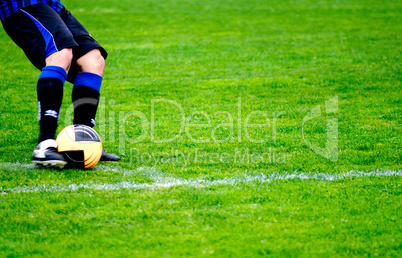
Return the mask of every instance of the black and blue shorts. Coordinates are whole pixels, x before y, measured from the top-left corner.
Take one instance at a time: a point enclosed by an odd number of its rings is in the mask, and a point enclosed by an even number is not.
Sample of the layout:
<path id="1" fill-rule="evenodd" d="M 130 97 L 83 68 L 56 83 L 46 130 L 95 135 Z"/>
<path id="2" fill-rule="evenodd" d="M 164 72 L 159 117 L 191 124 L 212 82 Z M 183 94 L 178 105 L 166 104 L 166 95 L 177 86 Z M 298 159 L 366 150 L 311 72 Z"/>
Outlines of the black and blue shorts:
<path id="1" fill-rule="evenodd" d="M 47 65 L 45 61 L 47 57 L 56 52 L 66 48 L 73 48 L 73 61 L 68 76 L 68 81 L 73 83 L 76 76 L 79 71 L 76 61 L 85 54 L 94 49 L 99 49 L 103 57 L 106 59 L 107 53 L 103 47 L 93 38 L 84 27 L 67 9 L 63 7 L 60 12 L 57 12 L 47 5 L 39 2 L 39 4 L 31 5 L 21 9 L 3 21 L 3 28 L 10 37 L 24 52 L 33 65 L 40 70 Z"/>

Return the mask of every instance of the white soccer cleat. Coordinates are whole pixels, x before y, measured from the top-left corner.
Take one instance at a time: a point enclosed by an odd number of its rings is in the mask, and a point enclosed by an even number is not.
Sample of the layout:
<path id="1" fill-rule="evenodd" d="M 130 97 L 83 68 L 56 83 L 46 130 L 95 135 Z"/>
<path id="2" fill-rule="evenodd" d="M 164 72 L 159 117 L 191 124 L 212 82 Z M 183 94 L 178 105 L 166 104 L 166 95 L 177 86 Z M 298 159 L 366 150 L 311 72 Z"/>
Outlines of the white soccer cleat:
<path id="1" fill-rule="evenodd" d="M 57 152 L 57 144 L 55 140 L 53 139 L 49 139 L 39 143 L 35 148 L 33 152 L 32 159 L 32 163 L 44 167 L 46 167 L 63 168 L 67 163 L 67 162 L 62 155 Z"/>

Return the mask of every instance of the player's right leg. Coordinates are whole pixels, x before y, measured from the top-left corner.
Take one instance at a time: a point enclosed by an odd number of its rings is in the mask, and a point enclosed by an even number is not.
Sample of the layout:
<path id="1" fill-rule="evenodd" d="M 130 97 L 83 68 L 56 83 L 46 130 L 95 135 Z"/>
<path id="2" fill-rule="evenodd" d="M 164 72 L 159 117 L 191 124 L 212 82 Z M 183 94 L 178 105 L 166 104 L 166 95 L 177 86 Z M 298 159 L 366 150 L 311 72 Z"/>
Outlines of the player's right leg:
<path id="1" fill-rule="evenodd" d="M 17 45 L 23 49 L 28 58 L 36 67 L 42 71 L 38 79 L 37 90 L 39 113 L 40 136 L 36 147 L 33 153 L 32 162 L 39 165 L 61 167 L 67 163 L 61 155 L 57 151 L 57 145 L 55 139 L 55 135 L 63 94 L 63 86 L 67 77 L 67 73 L 71 65 L 72 57 L 72 48 L 78 46 L 71 33 L 57 13 L 47 5 L 41 3 L 26 7 L 15 13 L 3 21 L 3 26 L 6 32 Z"/>

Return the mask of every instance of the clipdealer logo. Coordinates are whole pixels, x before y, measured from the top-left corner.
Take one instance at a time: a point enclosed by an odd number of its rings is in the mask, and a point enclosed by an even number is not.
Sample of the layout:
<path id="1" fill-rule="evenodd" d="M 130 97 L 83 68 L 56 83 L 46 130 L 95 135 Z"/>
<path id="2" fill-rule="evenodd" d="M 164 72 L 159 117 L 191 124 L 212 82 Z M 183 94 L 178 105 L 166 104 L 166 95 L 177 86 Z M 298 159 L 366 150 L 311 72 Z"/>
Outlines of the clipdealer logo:
<path id="1" fill-rule="evenodd" d="M 242 99 L 238 97 L 234 112 L 220 110 L 209 113 L 203 110 L 195 110 L 186 114 L 181 104 L 173 100 L 167 99 L 152 99 L 150 102 L 150 113 L 136 110 L 110 111 L 106 114 L 105 108 L 106 104 L 105 98 L 101 97 L 99 104 L 97 115 L 97 130 L 103 141 L 107 141 L 112 143 L 118 141 L 119 153 L 124 156 L 127 152 L 125 147 L 135 144 L 147 142 L 154 144 L 162 144 L 174 142 L 184 137 L 191 142 L 196 144 L 213 143 L 219 146 L 226 143 L 238 143 L 246 141 L 251 143 L 262 144 L 269 142 L 276 142 L 277 130 L 279 118 L 286 113 L 274 111 L 271 113 L 261 110 L 254 110 L 244 114 Z M 64 119 L 66 125 L 70 124 L 73 116 L 74 109 L 72 104 L 67 110 Z M 109 99 L 107 105 L 112 107 L 116 104 L 115 100 Z M 166 131 L 168 124 L 171 131 Z M 75 106 L 82 103 L 74 103 Z"/>
<path id="2" fill-rule="evenodd" d="M 130 163 L 134 163 L 140 165 L 155 167 L 159 165 L 171 165 L 180 167 L 184 167 L 188 165 L 198 165 L 202 164 L 206 165 L 223 164 L 233 165 L 266 164 L 282 164 L 286 163 L 288 154 L 283 152 L 277 152 L 274 148 L 270 147 L 261 153 L 248 148 L 234 148 L 234 150 L 230 152 L 220 151 L 212 151 L 201 148 L 194 148 L 187 150 L 182 150 L 171 148 L 170 151 L 145 151 L 138 148 L 130 148 L 129 159 Z"/>
<path id="3" fill-rule="evenodd" d="M 276 144 L 280 121 L 286 113 L 285 111 L 276 111 L 254 110 L 247 113 L 243 110 L 242 98 L 238 96 L 235 113 L 221 110 L 211 113 L 201 110 L 195 110 L 186 114 L 181 104 L 173 100 L 167 99 L 152 99 L 150 105 L 150 114 L 136 110 L 108 111 L 107 116 L 105 110 L 106 102 L 105 98 L 101 96 L 97 115 L 98 125 L 97 130 L 103 140 L 112 143 L 118 141 L 119 154 L 125 155 L 127 146 L 129 146 L 129 151 L 132 155 L 133 145 L 141 143 L 164 144 L 176 141 L 185 135 L 187 140 L 194 144 L 194 153 L 199 155 L 203 143 L 212 143 L 218 146 L 227 143 L 238 143 L 247 142 L 260 145 L 265 144 L 259 151 L 273 153 L 278 152 L 273 146 L 265 145 L 269 143 Z M 339 132 L 338 127 L 338 118 L 333 116 L 339 112 L 338 103 L 338 95 L 327 100 L 324 106 L 325 112 L 320 105 L 311 109 L 301 121 L 301 131 L 303 143 L 317 154 L 333 162 L 337 162 L 339 158 L 338 153 Z M 326 115 L 326 139 L 325 146 L 314 144 L 306 129 L 307 125 L 316 123 Z M 67 110 L 65 117 L 66 125 L 70 124 L 74 109 L 72 104 Z M 215 160 L 227 160 L 224 153 L 212 153 L 207 157 Z M 155 159 L 153 153 L 146 153 L 143 149 L 140 159 L 147 160 Z M 117 102 L 111 98 L 108 102 L 108 106 L 113 107 Z M 166 131 L 168 123 L 175 123 L 175 126 L 168 126 L 172 131 Z M 289 158 L 289 154 L 281 153 L 283 160 Z M 241 153 L 237 151 L 241 146 L 234 146 L 233 153 Z M 262 157 L 268 157 L 266 153 L 260 153 Z M 181 153 L 179 156 L 183 157 L 188 154 Z M 229 156 L 236 157 L 232 152 Z M 270 163 L 263 160 L 260 163 Z M 254 152 L 253 157 L 259 156 Z M 223 130 L 225 134 L 218 134 Z M 74 103 L 75 106 L 82 103 Z M 257 136 L 252 132 L 258 132 Z M 197 132 L 198 128 L 203 129 Z M 135 136 L 132 130 L 136 131 Z M 270 159 L 275 160 L 275 157 Z"/>
<path id="4" fill-rule="evenodd" d="M 304 118 L 302 124 L 302 137 L 305 144 L 312 150 L 319 155 L 333 162 L 337 162 L 339 158 L 338 153 L 339 134 L 338 125 L 338 118 L 327 118 L 326 136 L 326 140 L 325 147 L 320 147 L 313 144 L 307 139 L 305 131 L 305 127 L 308 122 L 312 122 L 313 120 L 323 116 L 320 104 L 312 109 L 310 111 Z M 329 99 L 325 103 L 325 113 L 328 117 L 332 114 L 337 114 L 339 111 L 339 104 L 338 95 Z"/>

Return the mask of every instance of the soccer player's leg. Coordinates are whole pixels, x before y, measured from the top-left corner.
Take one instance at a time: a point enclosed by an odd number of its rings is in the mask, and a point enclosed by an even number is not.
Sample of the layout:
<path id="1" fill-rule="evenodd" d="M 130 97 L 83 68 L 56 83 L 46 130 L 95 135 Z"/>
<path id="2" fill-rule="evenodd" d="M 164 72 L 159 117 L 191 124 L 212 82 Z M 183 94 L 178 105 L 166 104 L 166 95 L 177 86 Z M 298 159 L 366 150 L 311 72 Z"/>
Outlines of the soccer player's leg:
<path id="1" fill-rule="evenodd" d="M 39 112 L 40 135 L 38 140 L 38 144 L 34 150 L 32 160 L 33 163 L 44 166 L 48 166 L 61 167 L 67 164 L 65 160 L 57 151 L 57 145 L 55 139 L 55 134 L 59 116 L 59 112 L 61 107 L 63 94 L 63 86 L 67 77 L 67 73 L 71 65 L 72 57 L 72 48 L 66 48 L 52 54 L 46 58 L 46 65 L 43 69 L 38 80 L 37 89 Z"/>
<path id="2" fill-rule="evenodd" d="M 74 104 L 74 124 L 84 124 L 93 127 L 95 126 L 95 118 L 100 96 L 100 90 L 102 82 L 102 78 L 105 66 L 105 60 L 99 49 L 93 49 L 81 57 L 76 62 L 80 71 L 75 78 L 72 96 L 72 100 Z M 119 161 L 120 159 L 117 155 L 109 153 L 104 150 L 102 152 L 101 161 Z"/>
<path id="3" fill-rule="evenodd" d="M 98 49 L 93 49 L 81 57 L 76 62 L 80 71 L 75 78 L 72 95 L 72 99 L 74 106 L 74 124 L 84 124 L 93 127 L 95 126 L 95 118 L 100 96 L 100 90 L 102 82 L 102 78 L 105 65 L 105 61 Z"/>
<path id="4" fill-rule="evenodd" d="M 3 21 L 3 26 L 5 30 L 10 37 L 18 46 L 22 48 L 26 55 L 33 65 L 42 71 L 39 77 L 37 87 L 40 133 L 38 143 L 33 153 L 32 162 L 39 165 L 61 167 L 67 163 L 62 156 L 57 153 L 57 145 L 55 139 L 55 135 L 61 104 L 63 93 L 63 86 L 72 61 L 72 48 L 79 46 L 74 40 L 73 36 L 57 13 L 52 8 L 47 5 L 40 3 L 23 8 Z"/>
<path id="5" fill-rule="evenodd" d="M 72 33 L 76 42 L 81 46 L 73 51 L 74 56 L 72 66 L 68 76 L 68 81 L 74 83 L 73 90 L 72 99 L 74 106 L 74 124 L 82 124 L 94 127 L 95 125 L 95 118 L 99 100 L 103 73 L 105 66 L 105 60 L 107 56 L 107 52 L 105 50 L 88 32 L 83 26 L 67 9 L 63 8 L 59 14 Z M 108 153 L 104 149 L 102 153 L 101 161 L 119 161 L 120 159 L 117 155 Z"/>
<path id="6" fill-rule="evenodd" d="M 95 117 L 98 105 L 103 74 L 105 66 L 105 61 L 99 49 L 93 49 L 81 57 L 76 62 L 80 71 L 75 78 L 72 96 L 72 100 L 74 104 L 74 124 L 84 124 L 93 127 L 95 126 Z M 119 161 L 120 159 L 117 155 L 109 153 L 103 150 L 101 160 L 104 161 Z"/>

